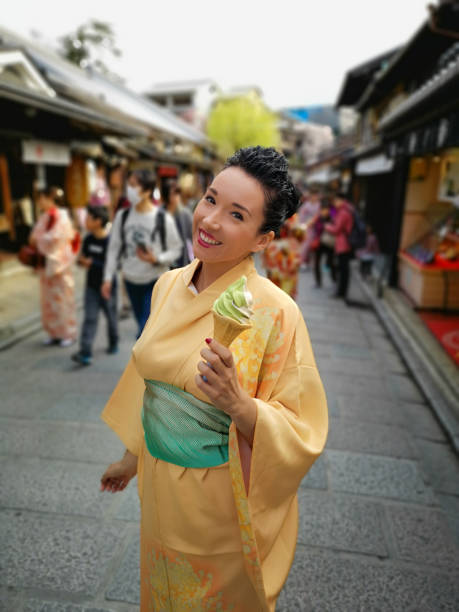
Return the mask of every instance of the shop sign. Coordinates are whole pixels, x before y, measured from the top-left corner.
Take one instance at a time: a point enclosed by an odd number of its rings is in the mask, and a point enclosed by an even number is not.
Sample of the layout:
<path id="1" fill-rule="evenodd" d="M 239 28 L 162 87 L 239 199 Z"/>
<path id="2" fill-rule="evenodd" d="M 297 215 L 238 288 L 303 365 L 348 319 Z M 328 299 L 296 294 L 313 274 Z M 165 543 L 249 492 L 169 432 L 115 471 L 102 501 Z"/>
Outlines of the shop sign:
<path id="1" fill-rule="evenodd" d="M 71 162 L 70 150 L 69 146 L 64 144 L 51 142 L 51 141 L 27 140 L 22 142 L 22 161 L 26 163 L 67 166 Z"/>
<path id="2" fill-rule="evenodd" d="M 176 177 L 178 173 L 178 171 L 177 167 L 173 166 L 159 166 L 157 171 L 159 176 L 162 177 Z"/>
<path id="3" fill-rule="evenodd" d="M 355 174 L 360 176 L 365 175 L 372 175 L 386 173 L 392 172 L 394 164 L 394 160 L 387 157 L 385 154 L 381 153 L 381 154 L 371 157 L 359 160 L 356 167 Z"/>
<path id="4" fill-rule="evenodd" d="M 440 148 L 444 146 L 449 133 L 449 121 L 446 117 L 439 122 L 439 124 L 437 136 L 437 146 Z"/>
<path id="5" fill-rule="evenodd" d="M 450 202 L 459 208 L 459 149 L 455 149 L 451 149 L 445 152 L 442 162 L 441 176 L 439 184 L 438 197 L 439 201 L 443 201 Z"/>

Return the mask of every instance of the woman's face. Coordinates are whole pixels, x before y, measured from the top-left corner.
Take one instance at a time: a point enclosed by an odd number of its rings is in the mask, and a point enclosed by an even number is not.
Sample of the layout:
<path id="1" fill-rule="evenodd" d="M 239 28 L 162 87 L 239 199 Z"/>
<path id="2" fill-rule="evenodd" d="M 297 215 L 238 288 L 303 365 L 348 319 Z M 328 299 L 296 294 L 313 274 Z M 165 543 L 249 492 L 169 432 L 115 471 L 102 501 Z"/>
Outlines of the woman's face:
<path id="1" fill-rule="evenodd" d="M 193 218 L 193 248 L 195 256 L 202 261 L 208 263 L 226 263 L 235 265 L 246 257 L 249 253 L 263 250 L 275 235 L 272 231 L 266 234 L 259 233 L 259 228 L 264 224 L 264 210 L 265 198 L 263 190 L 258 181 L 237 167 L 230 167 L 219 173 L 215 178 L 196 207 Z"/>
<path id="2" fill-rule="evenodd" d="M 47 212 L 54 204 L 53 200 L 45 195 L 46 194 L 40 194 L 39 198 L 38 199 L 38 207 L 40 212 Z"/>

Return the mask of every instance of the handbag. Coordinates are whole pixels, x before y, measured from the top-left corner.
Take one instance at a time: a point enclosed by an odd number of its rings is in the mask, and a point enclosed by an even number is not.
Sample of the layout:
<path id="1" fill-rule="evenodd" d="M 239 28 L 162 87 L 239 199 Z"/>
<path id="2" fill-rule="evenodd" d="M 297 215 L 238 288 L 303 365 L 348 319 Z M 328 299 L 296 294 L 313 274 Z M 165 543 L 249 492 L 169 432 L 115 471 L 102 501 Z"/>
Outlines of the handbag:
<path id="1" fill-rule="evenodd" d="M 30 245 L 25 245 L 20 248 L 18 254 L 18 258 L 21 263 L 29 267 L 36 268 L 40 268 L 44 267 L 45 263 L 45 256 L 40 253 L 36 248 Z"/>
<path id="2" fill-rule="evenodd" d="M 335 236 L 332 234 L 326 231 L 325 231 L 321 234 L 320 243 L 329 248 L 334 248 L 335 244 Z"/>

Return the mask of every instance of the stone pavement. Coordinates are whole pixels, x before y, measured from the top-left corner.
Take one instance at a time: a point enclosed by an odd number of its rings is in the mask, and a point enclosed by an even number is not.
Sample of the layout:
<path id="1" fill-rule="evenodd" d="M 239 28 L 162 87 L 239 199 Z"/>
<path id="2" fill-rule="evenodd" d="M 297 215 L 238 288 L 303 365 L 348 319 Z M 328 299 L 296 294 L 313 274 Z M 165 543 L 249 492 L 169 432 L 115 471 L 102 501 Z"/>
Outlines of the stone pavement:
<path id="1" fill-rule="evenodd" d="M 459 609 L 459 463 L 427 406 L 373 312 L 364 308 L 347 308 L 343 303 L 328 299 L 329 289 L 314 290 L 310 273 L 301 273 L 300 300 L 328 397 L 331 423 L 327 449 L 300 486 L 300 525 L 295 562 L 277 608 L 279 612 L 453 611 Z M 107 464 L 120 456 L 122 446 L 113 433 L 99 421 L 99 414 L 125 363 L 134 340 L 133 321 L 121 322 L 122 342 L 120 355 L 105 355 L 104 325 L 100 326 L 94 365 L 80 370 L 68 359 L 73 349 L 45 348 L 38 345 L 43 335 L 38 333 L 0 354 L 0 379 L 4 395 L 0 403 L 2 469 L 0 473 L 1 508 L 0 547 L 0 609 L 10 612 L 138 612 L 138 504 L 133 483 L 122 494 L 99 494 L 98 481 Z"/>
<path id="2" fill-rule="evenodd" d="M 8 262 L 8 266 L 0 266 L 0 351 L 10 346 L 16 342 L 41 329 L 39 277 L 35 271 L 13 260 Z M 85 270 L 75 265 L 73 269 L 75 281 L 75 293 L 77 305 L 80 305 L 84 288 Z"/>

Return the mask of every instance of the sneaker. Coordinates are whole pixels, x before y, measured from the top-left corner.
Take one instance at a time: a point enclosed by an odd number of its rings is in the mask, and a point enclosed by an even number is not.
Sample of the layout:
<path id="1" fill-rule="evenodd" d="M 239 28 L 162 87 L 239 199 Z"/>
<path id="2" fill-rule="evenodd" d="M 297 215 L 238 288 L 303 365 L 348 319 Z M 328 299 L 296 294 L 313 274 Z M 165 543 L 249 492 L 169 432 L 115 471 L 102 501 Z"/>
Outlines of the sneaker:
<path id="1" fill-rule="evenodd" d="M 71 359 L 75 362 L 79 364 L 84 366 L 88 366 L 91 365 L 92 361 L 92 357 L 87 355 L 82 354 L 81 352 L 77 352 L 71 356 Z"/>
<path id="2" fill-rule="evenodd" d="M 64 338 L 66 339 L 62 339 L 58 342 L 60 347 L 64 348 L 67 347 L 71 346 L 74 342 L 74 340 L 70 338 Z"/>
<path id="3" fill-rule="evenodd" d="M 123 320 L 131 317 L 131 310 L 129 306 L 125 307 L 124 305 L 119 313 L 119 319 Z"/>
<path id="4" fill-rule="evenodd" d="M 110 346 L 106 349 L 106 353 L 109 354 L 116 354 L 119 352 L 119 348 L 118 345 L 112 345 L 114 346 Z"/>
<path id="5" fill-rule="evenodd" d="M 45 346 L 51 346 L 60 344 L 61 340 L 57 338 L 48 337 L 42 341 L 42 345 Z"/>

